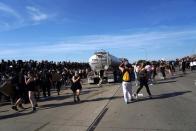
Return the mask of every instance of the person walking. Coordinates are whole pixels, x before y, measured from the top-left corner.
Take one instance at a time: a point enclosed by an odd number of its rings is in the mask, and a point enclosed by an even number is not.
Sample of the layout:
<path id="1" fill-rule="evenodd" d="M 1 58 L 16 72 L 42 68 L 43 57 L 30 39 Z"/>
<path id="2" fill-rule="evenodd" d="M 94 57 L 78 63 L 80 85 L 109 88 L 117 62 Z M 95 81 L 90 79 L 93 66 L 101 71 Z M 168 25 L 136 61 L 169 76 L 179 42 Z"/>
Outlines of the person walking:
<path id="1" fill-rule="evenodd" d="M 187 74 L 186 73 L 186 63 L 185 59 L 182 59 L 182 63 L 181 64 L 183 75 Z"/>
<path id="2" fill-rule="evenodd" d="M 150 62 L 147 62 L 145 68 L 147 72 L 148 83 L 151 85 L 153 85 L 152 80 L 152 66 Z"/>
<path id="3" fill-rule="evenodd" d="M 18 107 L 24 110 L 25 109 L 22 105 L 23 101 L 24 103 L 25 88 L 25 84 L 24 71 L 22 68 L 18 75 L 16 74 L 15 78 L 16 90 L 17 98 L 16 102 L 12 107 L 12 109 L 18 111 L 18 110 L 17 106 Z"/>
<path id="4" fill-rule="evenodd" d="M 146 65 L 143 63 L 141 63 L 141 68 L 139 70 L 139 76 L 138 74 L 139 77 L 140 87 L 137 89 L 136 94 L 134 94 L 137 100 L 138 93 L 140 92 L 143 87 L 144 86 L 145 86 L 148 94 L 151 99 L 152 97 L 148 84 L 148 80 L 147 71 L 145 68 Z"/>
<path id="5" fill-rule="evenodd" d="M 160 71 L 162 74 L 164 81 L 166 78 L 165 69 L 165 65 L 164 61 L 161 61 L 160 66 Z"/>
<path id="6" fill-rule="evenodd" d="M 99 86 L 97 87 L 101 87 L 103 85 L 101 85 L 103 81 L 104 74 L 104 70 L 100 70 L 99 73 L 99 81 L 97 85 Z"/>
<path id="7" fill-rule="evenodd" d="M 72 78 L 72 82 L 71 89 L 73 91 L 74 99 L 75 104 L 76 102 L 80 102 L 80 100 L 79 96 L 82 89 L 81 80 L 81 79 L 78 72 L 75 72 L 75 74 Z M 76 99 L 77 96 L 77 101 Z"/>
<path id="8" fill-rule="evenodd" d="M 42 86 L 43 96 L 46 97 L 46 93 L 47 91 L 47 95 L 50 96 L 51 94 L 51 89 L 50 91 L 52 84 L 52 76 L 50 72 L 51 71 L 44 70 L 42 73 L 41 79 L 42 83 Z"/>
<path id="9" fill-rule="evenodd" d="M 136 64 L 134 67 L 135 79 L 135 86 L 138 86 L 139 85 L 138 76 L 139 64 Z"/>
<path id="10" fill-rule="evenodd" d="M 124 98 L 125 103 L 126 103 L 128 104 L 131 99 L 132 102 L 132 92 L 131 77 L 131 72 L 133 71 L 132 67 L 128 62 L 126 59 L 125 61 L 124 61 L 120 64 L 119 68 L 122 73 L 122 86 Z"/>
<path id="11" fill-rule="evenodd" d="M 33 110 L 31 111 L 35 112 L 36 110 L 37 103 L 35 97 L 35 89 L 36 91 L 35 86 L 35 80 L 34 75 L 32 71 L 29 71 L 28 74 L 28 76 L 25 76 L 25 82 L 27 86 L 28 90 L 29 100 L 31 104 Z"/>
<path id="12" fill-rule="evenodd" d="M 152 71 L 153 77 L 152 79 L 154 84 L 156 83 L 156 79 L 155 78 L 157 74 L 157 63 L 153 63 L 152 67 Z"/>

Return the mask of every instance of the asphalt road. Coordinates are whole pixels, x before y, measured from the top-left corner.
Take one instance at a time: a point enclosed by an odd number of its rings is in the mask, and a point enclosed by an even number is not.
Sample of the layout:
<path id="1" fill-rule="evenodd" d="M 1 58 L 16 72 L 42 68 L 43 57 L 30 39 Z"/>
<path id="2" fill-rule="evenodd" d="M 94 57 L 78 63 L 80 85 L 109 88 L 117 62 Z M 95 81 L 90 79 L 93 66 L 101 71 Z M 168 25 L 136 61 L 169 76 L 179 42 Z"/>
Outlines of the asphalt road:
<path id="1" fill-rule="evenodd" d="M 141 97 L 136 101 L 132 103 L 125 104 L 122 99 L 113 99 L 107 107 L 107 110 L 97 125 L 94 131 L 196 131 L 196 84 L 195 86 L 196 78 L 196 73 L 191 74 L 189 72 L 186 76 L 182 77 L 178 75 L 172 79 L 165 80 L 156 82 L 158 83 L 150 87 L 151 91 L 153 95 L 153 99 L 149 99 L 144 87 L 142 91 L 145 97 Z M 122 92 L 120 89 L 114 97 L 122 96 Z M 138 89 L 134 86 L 134 90 Z"/>
<path id="2" fill-rule="evenodd" d="M 195 83 L 196 77 L 196 73 L 188 73 L 185 77 L 181 77 L 177 74 L 175 78 L 166 80 L 158 81 L 156 85 L 150 86 L 151 91 L 153 95 L 153 99 L 148 99 L 145 88 L 142 90 L 143 96 L 133 103 L 125 104 L 123 99 L 122 90 L 120 86 L 122 84 L 106 84 L 99 88 L 95 85 L 83 85 L 83 91 L 81 95 L 81 103 L 73 104 L 73 97 L 70 90 L 63 90 L 58 97 L 56 92 L 52 92 L 52 97 L 46 99 L 42 99 L 39 103 L 39 107 L 36 113 L 31 112 L 30 104 L 23 105 L 28 109 L 17 112 L 10 109 L 10 105 L 5 105 L 0 107 L 0 131 L 72 131 L 83 131 L 87 130 L 104 131 L 154 131 L 195 131 L 196 129 L 196 87 Z M 134 86 L 134 91 L 138 88 Z"/>

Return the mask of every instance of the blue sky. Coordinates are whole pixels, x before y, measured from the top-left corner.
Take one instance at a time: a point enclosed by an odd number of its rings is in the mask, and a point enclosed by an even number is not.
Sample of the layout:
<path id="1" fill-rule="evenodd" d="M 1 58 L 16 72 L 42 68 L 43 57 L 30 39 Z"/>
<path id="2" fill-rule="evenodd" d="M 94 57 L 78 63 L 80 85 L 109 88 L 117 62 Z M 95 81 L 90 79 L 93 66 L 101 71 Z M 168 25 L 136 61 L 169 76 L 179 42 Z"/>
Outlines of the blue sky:
<path id="1" fill-rule="evenodd" d="M 0 59 L 46 60 L 61 61 L 83 61 L 87 62 L 89 58 L 95 51 L 103 49 L 118 57 L 125 57 L 132 61 L 140 59 L 146 59 L 155 60 L 163 58 L 166 59 L 173 59 L 194 53 L 196 53 L 196 0 L 22 0 L 18 1 L 14 0 L 0 0 Z"/>

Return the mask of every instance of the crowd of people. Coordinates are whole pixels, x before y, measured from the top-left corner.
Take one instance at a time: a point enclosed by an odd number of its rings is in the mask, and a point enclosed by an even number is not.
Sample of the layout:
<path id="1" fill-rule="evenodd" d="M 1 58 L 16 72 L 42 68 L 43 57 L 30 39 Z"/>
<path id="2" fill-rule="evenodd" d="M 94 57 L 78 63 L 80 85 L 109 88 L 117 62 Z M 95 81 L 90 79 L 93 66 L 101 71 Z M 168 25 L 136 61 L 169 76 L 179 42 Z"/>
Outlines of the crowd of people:
<path id="1" fill-rule="evenodd" d="M 2 88 L 9 81 L 13 86 L 14 94 L 10 95 L 12 105 L 12 109 L 17 111 L 19 107 L 20 108 L 24 109 L 23 104 L 24 103 L 30 102 L 33 112 L 36 111 L 37 105 L 38 107 L 37 100 L 41 94 L 44 98 L 45 97 L 51 96 L 51 88 L 56 89 L 57 94 L 60 95 L 60 90 L 63 84 L 65 86 L 70 85 L 74 98 L 74 102 L 81 102 L 79 97 L 82 87 L 81 82 L 80 84 L 81 79 L 85 79 L 90 71 L 90 67 L 88 63 L 64 62 L 54 62 L 42 61 L 40 62 L 31 60 L 29 61 L 24 61 L 20 60 L 16 61 L 6 61 L 2 60 L 0 63 L 0 84 Z M 196 57 L 184 57 L 184 58 L 171 61 L 159 60 L 161 61 L 139 61 L 136 63 L 131 65 L 127 60 L 123 60 L 119 67 L 122 74 L 122 85 L 124 97 L 125 102 L 128 103 L 130 100 L 137 99 L 139 93 L 142 89 L 144 85 L 150 98 L 152 98 L 151 92 L 148 85 L 157 83 L 155 78 L 158 74 L 163 80 L 167 78 L 166 74 L 169 74 L 171 76 L 175 75 L 176 70 L 181 70 L 185 75 L 187 69 L 193 71 L 196 69 Z M 132 92 L 132 82 L 135 81 L 136 86 L 139 86 L 135 93 Z M 0 93 L 0 98 L 5 95 Z M 39 93 L 42 92 L 42 94 Z"/>
<path id="2" fill-rule="evenodd" d="M 159 78 L 164 80 L 167 78 L 166 74 L 168 74 L 170 76 L 174 76 L 176 71 L 177 70 L 182 71 L 183 74 L 186 74 L 186 70 L 188 70 L 192 71 L 196 70 L 196 57 L 188 57 L 190 56 L 179 59 L 174 60 L 176 61 L 166 61 L 162 60 L 158 61 L 138 61 L 134 66 L 130 64 L 129 63 L 127 59 L 123 60 L 119 67 L 119 68 L 122 73 L 122 87 L 124 98 L 125 103 L 128 103 L 133 100 L 138 98 L 138 95 L 144 85 L 149 96 L 149 98 L 152 98 L 152 96 L 151 92 L 149 88 L 149 84 L 152 85 L 156 83 L 156 81 L 155 77 L 159 74 Z M 135 93 L 132 92 L 132 81 L 135 81 L 135 85 L 139 87 Z"/>
<path id="3" fill-rule="evenodd" d="M 24 109 L 22 105 L 22 103 L 30 101 L 33 111 L 37 110 L 36 109 L 37 104 L 35 96 L 39 99 L 40 93 L 41 91 L 44 98 L 51 95 L 51 90 L 52 88 L 56 89 L 58 95 L 60 94 L 60 90 L 62 86 L 70 85 L 76 82 L 74 81 L 73 83 L 72 77 L 76 75 L 74 74 L 76 73 L 80 75 L 79 79 L 88 77 L 87 76 L 87 74 L 90 69 L 88 63 L 65 62 L 54 62 L 42 61 L 40 62 L 31 60 L 29 61 L 24 61 L 20 60 L 16 61 L 6 61 L 2 60 L 0 63 L 0 82 L 1 86 L 5 86 L 5 83 L 6 85 L 9 80 L 13 86 L 14 94 L 10 95 L 12 106 L 13 104 L 12 109 L 17 110 L 18 110 L 18 107 Z M 77 97 L 79 101 L 78 93 L 79 95 L 77 88 L 76 91 L 72 85 L 73 92 L 78 95 L 77 96 Z M 0 94 L 0 98 L 2 98 L 3 94 Z"/>

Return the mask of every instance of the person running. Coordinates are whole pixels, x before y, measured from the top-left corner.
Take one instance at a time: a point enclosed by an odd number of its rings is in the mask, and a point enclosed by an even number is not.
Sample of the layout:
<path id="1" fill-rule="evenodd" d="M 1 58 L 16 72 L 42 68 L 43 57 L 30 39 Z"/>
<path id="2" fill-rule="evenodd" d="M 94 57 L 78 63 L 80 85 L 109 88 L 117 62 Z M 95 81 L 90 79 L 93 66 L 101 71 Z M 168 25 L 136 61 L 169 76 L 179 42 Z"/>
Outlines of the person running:
<path id="1" fill-rule="evenodd" d="M 44 70 L 42 73 L 41 79 L 42 83 L 42 86 L 43 96 L 46 97 L 46 93 L 47 91 L 47 95 L 50 96 L 51 94 L 51 89 L 50 91 L 52 84 L 52 76 L 50 72 L 51 71 Z"/>
<path id="2" fill-rule="evenodd" d="M 174 76 L 175 70 L 174 64 L 173 61 L 170 61 L 169 64 L 169 72 L 171 76 Z"/>
<path id="3" fill-rule="evenodd" d="M 162 74 L 164 81 L 166 79 L 165 68 L 165 63 L 162 61 L 161 60 L 160 67 L 160 71 Z"/>
<path id="4" fill-rule="evenodd" d="M 24 110 L 25 109 L 22 105 L 23 101 L 24 101 L 25 89 L 25 84 L 24 71 L 22 68 L 18 75 L 15 76 L 16 91 L 17 96 L 18 100 L 17 98 L 16 102 L 12 107 L 12 109 L 18 111 L 18 108 L 16 107 L 18 107 Z"/>
<path id="5" fill-rule="evenodd" d="M 139 65 L 140 64 L 136 64 L 134 67 L 135 79 L 135 86 L 138 86 L 139 84 L 138 77 Z"/>
<path id="6" fill-rule="evenodd" d="M 183 74 L 186 74 L 186 63 L 185 59 L 182 59 L 181 67 L 182 69 Z"/>
<path id="7" fill-rule="evenodd" d="M 141 63 L 141 69 L 140 67 L 139 72 L 138 76 L 139 76 L 140 87 L 137 89 L 136 94 L 133 95 L 137 98 L 135 99 L 137 99 L 138 94 L 141 90 L 143 87 L 144 86 L 145 86 L 148 94 L 151 99 L 152 97 L 148 84 L 148 80 L 147 71 L 145 68 L 146 65 L 143 63 Z"/>
<path id="8" fill-rule="evenodd" d="M 33 110 L 31 111 L 35 112 L 36 110 L 37 103 L 35 97 L 35 89 L 36 91 L 35 86 L 35 82 L 34 73 L 31 71 L 29 71 L 28 74 L 28 76 L 25 76 L 25 82 L 27 86 L 28 89 L 29 99 L 30 102 Z"/>
<path id="9" fill-rule="evenodd" d="M 99 73 L 99 83 L 97 84 L 99 88 L 100 87 L 102 86 L 102 85 L 104 74 L 104 70 L 100 70 Z"/>
<path id="10" fill-rule="evenodd" d="M 78 72 L 75 72 L 75 74 L 72 78 L 72 82 L 71 89 L 73 91 L 74 99 L 75 104 L 76 102 L 80 102 L 80 100 L 79 96 L 82 89 L 82 86 L 80 80 L 81 82 L 81 79 Z M 77 96 L 77 101 L 76 99 Z"/>
<path id="11" fill-rule="evenodd" d="M 61 81 L 62 78 L 60 74 L 60 71 L 56 70 L 58 71 L 53 70 L 55 71 L 52 71 L 52 83 L 55 89 L 57 89 L 57 94 L 60 95 Z"/>
<path id="12" fill-rule="evenodd" d="M 155 78 L 157 74 L 157 64 L 155 62 L 152 66 L 152 68 L 153 80 L 152 78 L 154 85 L 156 83 L 156 79 Z"/>
<path id="13" fill-rule="evenodd" d="M 122 73 L 122 77 L 123 75 L 122 80 L 122 84 L 124 99 L 125 103 L 126 103 L 128 104 L 131 99 L 132 101 L 132 92 L 131 77 L 131 73 L 133 70 L 131 66 L 128 62 L 127 59 L 126 61 L 122 61 L 122 62 L 119 67 L 119 68 Z"/>
<path id="14" fill-rule="evenodd" d="M 152 82 L 152 66 L 150 62 L 147 62 L 145 68 L 147 72 L 147 76 L 149 84 L 152 85 L 153 85 Z"/>

